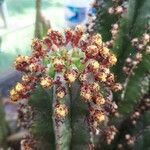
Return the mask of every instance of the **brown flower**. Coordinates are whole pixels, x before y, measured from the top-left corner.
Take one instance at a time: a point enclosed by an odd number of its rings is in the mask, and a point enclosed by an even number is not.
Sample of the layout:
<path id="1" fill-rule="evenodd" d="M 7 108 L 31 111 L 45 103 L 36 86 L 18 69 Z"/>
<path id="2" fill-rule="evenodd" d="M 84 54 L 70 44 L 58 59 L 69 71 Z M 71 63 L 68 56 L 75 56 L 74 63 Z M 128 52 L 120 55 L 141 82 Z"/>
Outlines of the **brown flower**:
<path id="1" fill-rule="evenodd" d="M 56 58 L 58 57 L 54 58 L 53 62 L 52 62 L 56 71 L 60 72 L 64 69 L 65 65 L 65 63 L 63 59 L 61 58 Z"/>

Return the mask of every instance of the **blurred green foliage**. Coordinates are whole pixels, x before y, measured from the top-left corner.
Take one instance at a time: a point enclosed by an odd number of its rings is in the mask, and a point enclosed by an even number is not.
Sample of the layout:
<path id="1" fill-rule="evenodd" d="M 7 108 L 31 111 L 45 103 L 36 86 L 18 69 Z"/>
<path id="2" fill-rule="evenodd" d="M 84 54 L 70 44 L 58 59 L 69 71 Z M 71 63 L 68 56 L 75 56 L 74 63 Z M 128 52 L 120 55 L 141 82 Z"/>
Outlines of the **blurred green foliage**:
<path id="1" fill-rule="evenodd" d="M 20 0 L 22 1 L 18 0 L 6 0 L 7 2 L 7 6 L 10 13 L 8 14 L 13 15 L 18 15 L 18 13 L 22 13 L 21 14 L 25 13 L 31 9 L 34 9 L 35 7 L 35 0 Z M 55 6 L 59 7 L 57 6 L 62 6 L 62 1 L 58 0 L 42 0 L 42 7 L 43 9 L 48 8 L 51 6 Z"/>

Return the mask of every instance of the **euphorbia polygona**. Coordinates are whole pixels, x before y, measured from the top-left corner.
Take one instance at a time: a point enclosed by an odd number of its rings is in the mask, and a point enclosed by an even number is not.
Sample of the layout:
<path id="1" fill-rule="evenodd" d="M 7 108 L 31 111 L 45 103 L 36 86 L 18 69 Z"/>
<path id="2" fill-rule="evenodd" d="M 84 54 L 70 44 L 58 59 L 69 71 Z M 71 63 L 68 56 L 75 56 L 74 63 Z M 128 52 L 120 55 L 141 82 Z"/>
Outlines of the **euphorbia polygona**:
<path id="1" fill-rule="evenodd" d="M 11 101 L 16 102 L 23 98 L 27 99 L 31 93 L 36 87 L 41 85 L 45 89 L 49 89 L 55 86 L 56 103 L 54 106 L 54 117 L 57 122 L 62 121 L 69 113 L 71 108 L 64 104 L 64 98 L 68 92 L 65 85 L 69 87 L 78 80 L 80 84 L 80 95 L 83 101 L 88 104 L 89 115 L 87 120 L 88 120 L 90 128 L 93 132 L 97 127 L 98 129 L 99 124 L 105 121 L 111 113 L 114 113 L 114 111 L 117 107 L 112 100 L 112 96 L 109 96 L 111 90 L 116 91 L 121 90 L 122 86 L 118 83 L 115 83 L 114 74 L 109 70 L 115 64 L 117 60 L 114 54 L 111 53 L 108 48 L 103 45 L 102 39 L 100 34 L 95 34 L 91 35 L 84 33 L 83 27 L 77 26 L 74 30 L 68 29 L 62 35 L 60 32 L 49 29 L 46 37 L 41 40 L 35 38 L 32 43 L 32 49 L 33 51 L 31 56 L 19 56 L 17 57 L 14 65 L 17 70 L 23 72 L 24 74 L 21 82 L 16 85 L 10 92 Z M 55 73 L 55 77 L 52 77 L 49 72 L 53 70 Z"/>

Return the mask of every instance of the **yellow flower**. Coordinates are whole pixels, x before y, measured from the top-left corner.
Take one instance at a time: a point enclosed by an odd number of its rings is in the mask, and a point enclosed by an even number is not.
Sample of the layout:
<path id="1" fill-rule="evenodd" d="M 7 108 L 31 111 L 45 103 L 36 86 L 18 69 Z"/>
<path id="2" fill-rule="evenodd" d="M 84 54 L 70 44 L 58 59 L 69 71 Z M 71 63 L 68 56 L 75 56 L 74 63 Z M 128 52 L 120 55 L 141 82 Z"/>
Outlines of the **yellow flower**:
<path id="1" fill-rule="evenodd" d="M 102 46 L 102 38 L 100 34 L 95 34 L 97 35 L 92 36 L 92 43 L 98 45 L 98 46 Z"/>
<path id="2" fill-rule="evenodd" d="M 75 70 L 71 70 L 65 73 L 65 79 L 71 83 L 75 81 L 77 77 L 77 72 Z"/>
<path id="3" fill-rule="evenodd" d="M 56 93 L 57 98 L 61 98 L 60 99 L 64 98 L 65 94 L 66 96 L 66 91 L 65 87 L 61 87 L 61 86 L 57 88 Z"/>
<path id="4" fill-rule="evenodd" d="M 47 34 L 49 35 L 53 30 L 50 28 L 49 27 Z"/>
<path id="5" fill-rule="evenodd" d="M 53 61 L 53 65 L 64 65 L 64 60 L 60 58 L 55 58 Z"/>
<path id="6" fill-rule="evenodd" d="M 98 75 L 98 80 L 102 82 L 106 82 L 107 74 L 103 72 L 100 72 Z"/>
<path id="7" fill-rule="evenodd" d="M 92 94 L 90 90 L 86 90 L 88 91 L 81 91 L 81 95 L 85 101 L 90 101 L 92 98 Z"/>
<path id="8" fill-rule="evenodd" d="M 66 105 L 64 104 L 58 104 L 55 108 L 55 113 L 56 117 L 60 118 L 64 118 L 68 113 L 68 109 Z"/>
<path id="9" fill-rule="evenodd" d="M 38 68 L 37 69 L 37 64 L 33 63 L 32 62 L 29 66 L 29 70 L 32 72 L 36 72 Z"/>
<path id="10" fill-rule="evenodd" d="M 105 120 L 105 116 L 103 112 L 99 111 L 96 111 L 94 115 L 95 122 L 96 121 L 99 123 Z"/>
<path id="11" fill-rule="evenodd" d="M 15 91 L 19 93 L 23 92 L 25 89 L 25 88 L 21 83 L 17 83 L 15 87 Z"/>
<path id="12" fill-rule="evenodd" d="M 104 57 L 106 58 L 109 54 L 109 49 L 106 47 L 102 47 L 104 48 L 100 49 L 100 54 Z"/>
<path id="13" fill-rule="evenodd" d="M 91 98 L 91 93 L 83 93 L 82 91 L 81 95 L 87 100 L 90 100 Z"/>
<path id="14" fill-rule="evenodd" d="M 50 88 L 52 86 L 53 82 L 54 81 L 50 78 L 48 77 L 45 77 L 41 78 L 41 79 L 40 83 L 43 88 Z"/>
<path id="15" fill-rule="evenodd" d="M 69 82 L 74 82 L 76 79 L 75 75 L 74 75 L 70 73 L 69 75 L 68 73 L 68 78 Z"/>
<path id="16" fill-rule="evenodd" d="M 110 69 L 108 68 L 104 68 L 102 69 L 104 73 L 108 75 L 110 73 Z"/>
<path id="17" fill-rule="evenodd" d="M 94 60 L 91 60 L 90 65 L 89 63 L 90 69 L 91 67 L 94 71 L 95 70 L 99 69 L 100 65 L 98 61 Z"/>
<path id="18" fill-rule="evenodd" d="M 27 83 L 31 81 L 32 78 L 31 77 L 27 75 L 23 75 L 22 77 L 22 81 Z"/>
<path id="19" fill-rule="evenodd" d="M 58 98 L 62 99 L 63 97 L 64 99 L 65 93 L 62 89 L 61 91 L 57 92 L 57 94 L 56 94 Z"/>
<path id="20" fill-rule="evenodd" d="M 96 45 L 91 45 L 87 47 L 86 52 L 87 56 L 90 57 L 94 57 L 98 55 L 99 51 Z"/>
<path id="21" fill-rule="evenodd" d="M 30 57 L 28 56 L 18 56 L 15 61 L 16 64 L 21 63 L 24 61 L 28 61 Z"/>
<path id="22" fill-rule="evenodd" d="M 117 59 L 115 55 L 111 54 L 109 57 L 109 61 L 110 65 L 115 65 L 117 61 Z"/>
<path id="23" fill-rule="evenodd" d="M 102 105 L 105 104 L 105 100 L 102 96 L 98 96 L 98 98 L 97 96 L 95 100 L 96 104 Z"/>
<path id="24" fill-rule="evenodd" d="M 75 28 L 75 31 L 81 33 L 85 32 L 84 31 L 84 30 L 83 26 L 79 25 L 78 24 Z"/>
<path id="25" fill-rule="evenodd" d="M 11 101 L 15 102 L 19 100 L 19 96 L 17 92 L 16 93 L 15 89 L 12 89 L 10 92 L 10 97 Z"/>

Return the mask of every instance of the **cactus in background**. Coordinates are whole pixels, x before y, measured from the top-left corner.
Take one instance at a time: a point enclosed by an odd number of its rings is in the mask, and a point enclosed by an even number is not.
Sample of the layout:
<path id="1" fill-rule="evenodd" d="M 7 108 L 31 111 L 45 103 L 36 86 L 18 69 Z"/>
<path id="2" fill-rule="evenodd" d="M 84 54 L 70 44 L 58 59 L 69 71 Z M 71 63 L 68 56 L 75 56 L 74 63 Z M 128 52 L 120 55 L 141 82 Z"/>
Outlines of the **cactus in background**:
<path id="1" fill-rule="evenodd" d="M 148 0 L 131 0 L 127 1 L 115 0 L 97 0 L 98 5 L 97 10 L 97 18 L 95 22 L 95 32 L 101 32 L 102 37 L 105 41 L 105 45 L 111 49 L 116 55 L 118 60 L 117 64 L 114 66 L 113 71 L 117 76 L 117 81 L 123 83 L 123 89 L 118 95 L 118 93 L 114 95 L 114 99 L 117 103 L 119 107 L 119 112 L 121 113 L 121 117 L 115 122 L 109 122 L 109 124 L 113 123 L 116 124 L 118 130 L 114 136 L 115 131 L 114 128 L 109 128 L 103 133 L 109 137 L 106 140 L 108 144 L 104 145 L 103 141 L 100 140 L 102 145 L 101 149 L 115 149 L 127 149 L 142 150 L 149 149 L 150 147 L 148 143 L 148 136 L 150 135 L 150 131 L 149 127 L 150 123 L 148 118 L 149 110 L 150 94 L 149 96 L 150 84 L 149 72 L 150 70 L 150 31 L 150 20 L 149 16 L 150 4 Z M 110 141 L 112 136 L 114 140 L 111 144 Z"/>
<path id="2" fill-rule="evenodd" d="M 21 82 L 16 84 L 16 85 L 10 92 L 11 101 L 18 102 L 22 99 L 29 99 L 28 104 L 32 109 L 33 118 L 27 121 L 30 129 L 29 138 L 24 139 L 21 143 L 22 150 L 30 149 L 39 149 L 41 150 L 50 149 L 70 150 L 91 149 L 97 146 L 97 140 L 96 136 L 100 135 L 102 130 L 107 127 L 108 118 L 116 113 L 117 105 L 112 100 L 112 91 L 117 92 L 123 88 L 120 84 L 115 82 L 114 74 L 110 72 L 110 68 L 115 64 L 117 60 L 114 54 L 111 53 L 103 44 L 102 39 L 100 34 L 94 34 L 90 37 L 89 34 L 85 34 L 83 29 L 78 25 L 74 30 L 67 29 L 64 34 L 50 29 L 48 32 L 46 37 L 41 40 L 35 38 L 32 43 L 32 49 L 33 51 L 31 56 L 18 56 L 14 64 L 16 69 L 24 73 Z"/>

